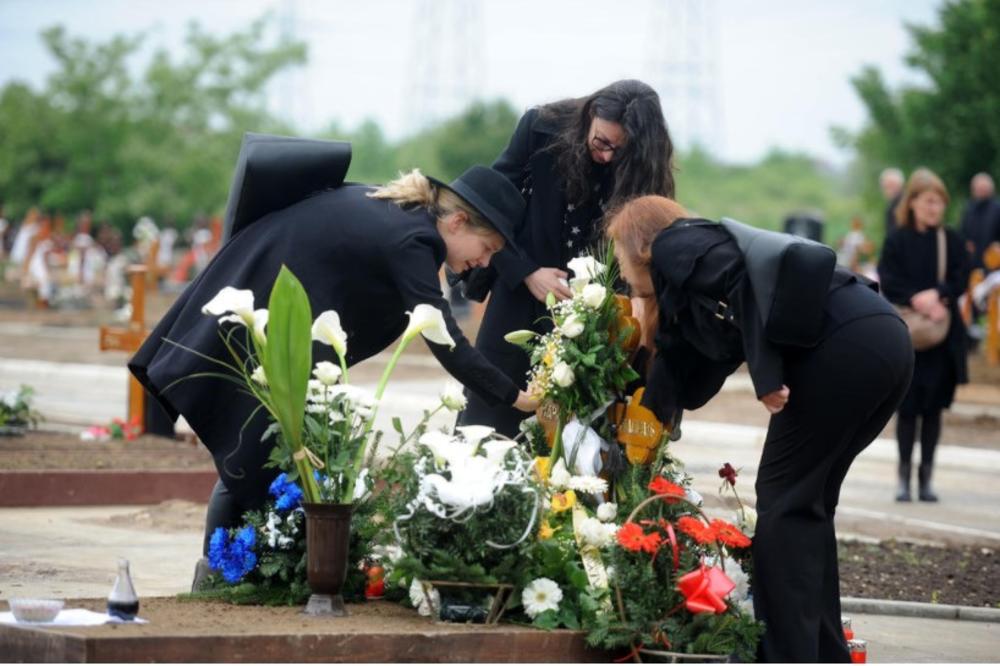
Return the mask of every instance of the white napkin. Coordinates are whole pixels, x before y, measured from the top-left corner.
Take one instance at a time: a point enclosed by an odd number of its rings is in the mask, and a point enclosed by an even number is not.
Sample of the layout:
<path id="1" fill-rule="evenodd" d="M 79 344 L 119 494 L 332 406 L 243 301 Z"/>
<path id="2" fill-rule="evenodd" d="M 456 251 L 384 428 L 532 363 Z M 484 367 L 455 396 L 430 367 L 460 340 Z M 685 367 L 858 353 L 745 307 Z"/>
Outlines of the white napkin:
<path id="1" fill-rule="evenodd" d="M 55 619 L 50 622 L 18 622 L 14 617 L 12 612 L 0 612 L 0 624 L 10 624 L 36 626 L 93 626 L 111 623 L 130 623 L 105 613 L 96 612 L 80 608 L 76 609 L 65 609 L 59 612 Z M 144 619 L 137 617 L 130 622 L 141 624 L 149 623 Z"/>

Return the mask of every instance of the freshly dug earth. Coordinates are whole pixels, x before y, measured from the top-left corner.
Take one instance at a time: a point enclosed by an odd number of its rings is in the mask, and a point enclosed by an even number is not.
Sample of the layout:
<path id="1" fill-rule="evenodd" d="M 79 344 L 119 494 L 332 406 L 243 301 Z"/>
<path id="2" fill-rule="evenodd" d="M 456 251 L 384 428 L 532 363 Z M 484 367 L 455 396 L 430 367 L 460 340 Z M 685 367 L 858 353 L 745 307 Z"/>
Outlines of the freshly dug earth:
<path id="1" fill-rule="evenodd" d="M 1000 608 L 1000 556 L 995 549 L 979 546 L 943 546 L 921 545 L 888 540 L 876 544 L 853 541 L 839 543 L 839 561 L 841 592 L 843 596 Z"/>
<path id="2" fill-rule="evenodd" d="M 0 470 L 155 470 L 159 469 L 182 470 L 214 470 L 211 454 L 201 444 L 144 434 L 133 441 L 111 440 L 103 442 L 84 442 L 77 435 L 42 431 L 32 431 L 22 437 L 0 437 Z"/>

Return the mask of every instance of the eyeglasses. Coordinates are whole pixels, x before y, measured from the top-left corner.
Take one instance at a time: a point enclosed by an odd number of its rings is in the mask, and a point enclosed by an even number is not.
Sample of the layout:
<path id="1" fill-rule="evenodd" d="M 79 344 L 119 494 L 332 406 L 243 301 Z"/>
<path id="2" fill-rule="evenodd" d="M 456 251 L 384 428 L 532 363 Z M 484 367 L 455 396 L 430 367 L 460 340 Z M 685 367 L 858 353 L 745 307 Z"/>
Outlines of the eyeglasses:
<path id="1" fill-rule="evenodd" d="M 620 146 L 615 146 L 606 139 L 598 135 L 595 135 L 592 140 L 593 147 L 600 152 L 608 152 L 613 154 L 620 149 Z"/>

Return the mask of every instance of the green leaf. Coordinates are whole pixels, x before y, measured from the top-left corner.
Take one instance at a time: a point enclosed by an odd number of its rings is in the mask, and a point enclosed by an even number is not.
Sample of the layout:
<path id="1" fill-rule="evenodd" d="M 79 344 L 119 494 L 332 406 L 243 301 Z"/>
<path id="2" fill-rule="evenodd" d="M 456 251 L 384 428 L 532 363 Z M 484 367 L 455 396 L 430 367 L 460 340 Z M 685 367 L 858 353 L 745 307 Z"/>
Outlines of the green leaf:
<path id="1" fill-rule="evenodd" d="M 273 412 L 281 428 L 286 444 L 297 451 L 302 446 L 302 433 L 308 381 L 312 364 L 312 346 L 311 337 L 312 313 L 307 294 L 299 281 L 289 269 L 283 265 L 275 282 L 270 296 L 269 305 L 267 352 L 263 361 L 268 379 Z"/>
<path id="2" fill-rule="evenodd" d="M 404 436 L 404 432 L 401 420 L 399 417 L 392 417 L 392 426 L 397 433 Z"/>

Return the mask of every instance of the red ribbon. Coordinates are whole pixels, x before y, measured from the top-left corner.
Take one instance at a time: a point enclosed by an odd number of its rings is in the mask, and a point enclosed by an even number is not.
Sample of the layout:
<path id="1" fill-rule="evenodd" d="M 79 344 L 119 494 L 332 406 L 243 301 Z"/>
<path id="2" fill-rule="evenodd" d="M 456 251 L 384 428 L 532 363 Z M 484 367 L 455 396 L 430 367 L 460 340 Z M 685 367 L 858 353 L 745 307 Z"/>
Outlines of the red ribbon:
<path id="1" fill-rule="evenodd" d="M 676 585 L 686 599 L 685 606 L 691 613 L 723 613 L 727 608 L 725 598 L 736 586 L 719 567 L 709 567 L 702 563 L 698 568 L 679 578 Z"/>
<path id="2" fill-rule="evenodd" d="M 664 527 L 668 535 L 672 547 L 673 555 L 673 569 L 675 573 L 678 570 L 679 566 L 679 546 L 674 529 L 671 523 L 665 520 L 663 527 Z"/>

